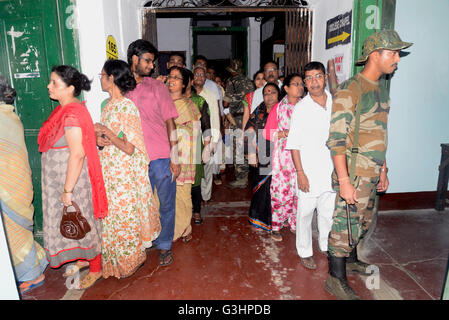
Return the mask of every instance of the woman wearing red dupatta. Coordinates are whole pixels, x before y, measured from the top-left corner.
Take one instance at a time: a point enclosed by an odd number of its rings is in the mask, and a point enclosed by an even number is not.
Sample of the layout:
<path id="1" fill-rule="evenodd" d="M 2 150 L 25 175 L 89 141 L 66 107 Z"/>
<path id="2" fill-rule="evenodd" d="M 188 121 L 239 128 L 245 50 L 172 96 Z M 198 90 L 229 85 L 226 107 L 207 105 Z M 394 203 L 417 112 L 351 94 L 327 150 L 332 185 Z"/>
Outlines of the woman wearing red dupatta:
<path id="1" fill-rule="evenodd" d="M 84 90 L 90 90 L 90 83 L 86 76 L 69 66 L 53 67 L 48 88 L 51 99 L 56 100 L 60 103 L 44 123 L 38 137 L 39 150 L 42 154 L 42 194 L 44 245 L 51 268 L 57 268 L 69 262 L 78 261 L 68 269 L 63 276 L 68 277 L 76 275 L 81 268 L 89 267 L 89 272 L 81 281 L 78 289 L 84 289 L 89 287 L 102 276 L 101 267 L 101 223 L 99 219 L 105 217 L 108 211 L 107 200 L 99 158 L 96 146 L 96 138 L 93 122 L 85 105 L 76 98 Z M 70 206 L 73 199 L 80 208 L 83 215 L 89 222 L 91 229 L 82 240 L 74 240 L 64 238 L 60 233 L 59 227 L 63 205 Z"/>

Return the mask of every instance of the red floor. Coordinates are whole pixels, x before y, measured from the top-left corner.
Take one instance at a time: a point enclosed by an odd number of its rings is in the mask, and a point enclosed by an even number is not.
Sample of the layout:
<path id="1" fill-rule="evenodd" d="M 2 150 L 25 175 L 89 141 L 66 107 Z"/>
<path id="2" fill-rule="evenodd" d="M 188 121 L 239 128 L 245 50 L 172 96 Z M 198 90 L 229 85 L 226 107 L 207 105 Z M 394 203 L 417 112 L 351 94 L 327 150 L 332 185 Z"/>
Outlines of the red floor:
<path id="1" fill-rule="evenodd" d="M 157 251 L 147 251 L 148 260 L 132 277 L 125 279 L 108 278 L 100 280 L 92 287 L 82 292 L 67 289 L 63 276 L 64 268 L 58 270 L 46 269 L 46 284 L 21 297 L 27 300 L 50 300 L 64 298 L 90 300 L 108 299 L 119 300 L 285 300 L 331 300 L 335 299 L 323 289 L 328 270 L 327 257 L 316 250 L 315 257 L 318 267 L 315 271 L 307 270 L 300 265 L 295 246 L 295 236 L 287 229 L 282 230 L 283 242 L 273 242 L 267 233 L 257 233 L 251 230 L 247 218 L 251 189 L 228 189 L 225 185 L 231 178 L 229 174 L 223 177 L 223 186 L 214 186 L 213 198 L 204 211 L 204 224 L 193 227 L 193 240 L 189 243 L 175 242 L 173 246 L 174 261 L 169 267 L 159 267 L 157 261 Z M 376 230 L 364 252 L 367 262 L 377 265 L 380 271 L 380 279 L 397 293 L 394 298 L 427 300 L 440 299 L 449 253 L 449 211 L 420 210 L 399 212 L 380 212 Z M 358 292 L 362 299 L 371 300 L 378 298 L 375 290 L 369 290 L 361 277 L 351 274 L 348 278 L 352 287 Z M 76 298 L 69 294 L 75 292 Z"/>

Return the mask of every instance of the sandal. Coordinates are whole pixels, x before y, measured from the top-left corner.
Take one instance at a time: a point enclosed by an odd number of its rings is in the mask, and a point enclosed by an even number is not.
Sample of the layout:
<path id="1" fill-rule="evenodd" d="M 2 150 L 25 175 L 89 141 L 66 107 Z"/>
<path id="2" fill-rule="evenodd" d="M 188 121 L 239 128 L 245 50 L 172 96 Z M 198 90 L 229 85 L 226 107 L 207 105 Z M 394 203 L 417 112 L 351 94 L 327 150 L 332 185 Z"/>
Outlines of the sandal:
<path id="1" fill-rule="evenodd" d="M 32 281 L 27 281 L 20 283 L 19 288 L 20 294 L 24 294 L 27 292 L 44 284 L 45 276 L 43 276 L 42 280 L 38 281 L 39 282 L 32 283 Z M 40 277 L 39 275 L 38 279 Z"/>
<path id="2" fill-rule="evenodd" d="M 271 236 L 271 238 L 275 241 L 279 242 L 283 240 L 281 233 L 278 231 L 272 231 Z"/>
<path id="3" fill-rule="evenodd" d="M 66 271 L 62 276 L 65 278 L 71 277 L 72 276 L 81 271 L 81 270 L 86 268 L 89 267 L 89 263 L 86 264 L 88 265 L 78 265 L 78 261 L 77 263 L 71 265 L 67 267 Z"/>
<path id="4" fill-rule="evenodd" d="M 171 250 L 167 250 L 163 253 L 161 249 L 159 252 L 159 265 L 162 266 L 166 266 L 170 265 L 173 261 L 173 256 Z"/>
<path id="5" fill-rule="evenodd" d="M 99 272 L 94 274 L 90 273 L 89 273 L 81 280 L 77 289 L 79 290 L 83 290 L 87 289 L 97 282 L 99 280 L 102 278 L 102 274 L 103 273 Z"/>
<path id="6" fill-rule="evenodd" d="M 182 236 L 182 241 L 185 243 L 187 243 L 191 241 L 193 237 L 192 234 L 192 233 L 191 231 L 188 235 L 184 236 Z"/>
<path id="7" fill-rule="evenodd" d="M 203 220 L 200 213 L 194 213 L 193 216 L 194 224 L 198 225 L 202 224 Z"/>
<path id="8" fill-rule="evenodd" d="M 305 258 L 300 257 L 300 261 L 302 265 L 306 268 L 311 270 L 315 270 L 317 267 L 317 266 L 313 258 L 313 256 Z"/>
<path id="9" fill-rule="evenodd" d="M 264 229 L 257 227 L 253 225 L 252 224 L 251 229 L 254 231 L 260 233 L 265 231 Z"/>

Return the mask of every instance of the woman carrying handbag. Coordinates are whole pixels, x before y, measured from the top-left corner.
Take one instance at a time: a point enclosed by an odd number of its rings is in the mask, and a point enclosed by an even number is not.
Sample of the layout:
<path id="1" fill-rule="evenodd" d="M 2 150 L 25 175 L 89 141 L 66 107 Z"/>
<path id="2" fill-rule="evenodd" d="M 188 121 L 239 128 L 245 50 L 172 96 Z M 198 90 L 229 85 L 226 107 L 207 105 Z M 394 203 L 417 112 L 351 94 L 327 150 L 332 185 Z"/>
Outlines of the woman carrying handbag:
<path id="1" fill-rule="evenodd" d="M 89 287 L 102 277 L 101 260 L 101 224 L 100 219 L 106 217 L 108 210 L 108 206 L 99 157 L 96 145 L 96 140 L 93 122 L 84 102 L 77 100 L 82 90 L 90 90 L 90 82 L 87 77 L 70 66 L 53 67 L 48 88 L 50 98 L 60 103 L 41 127 L 38 138 L 39 150 L 42 154 L 42 195 L 43 217 L 44 247 L 47 252 L 47 257 L 51 268 L 58 268 L 67 263 L 76 261 L 76 264 L 67 269 L 63 276 L 68 277 L 76 275 L 80 269 L 89 267 L 89 272 L 79 283 L 78 289 L 85 289 Z M 92 229 L 80 240 L 65 238 L 61 233 L 60 228 L 63 206 L 72 206 L 72 201 L 76 201 L 83 215 Z"/>

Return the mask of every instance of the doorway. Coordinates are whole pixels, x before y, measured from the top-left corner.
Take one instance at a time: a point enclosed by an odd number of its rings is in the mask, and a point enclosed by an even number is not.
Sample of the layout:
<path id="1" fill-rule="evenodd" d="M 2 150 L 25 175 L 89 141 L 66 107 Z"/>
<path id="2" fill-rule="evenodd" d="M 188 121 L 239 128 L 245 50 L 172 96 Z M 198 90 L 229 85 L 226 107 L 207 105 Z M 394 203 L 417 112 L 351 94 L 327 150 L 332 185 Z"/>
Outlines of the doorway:
<path id="1" fill-rule="evenodd" d="M 142 34 L 144 39 L 157 44 L 159 49 L 165 51 L 186 51 L 187 57 L 186 65 L 190 67 L 192 63 L 191 58 L 197 54 L 201 54 L 201 37 L 207 38 L 209 36 L 215 37 L 215 41 L 208 41 L 215 46 L 220 37 L 227 37 L 231 44 L 228 57 L 217 59 L 211 59 L 221 64 L 231 56 L 240 58 L 244 64 L 249 77 L 260 68 L 265 61 L 278 59 L 277 60 L 284 62 L 284 74 L 300 72 L 305 64 L 311 60 L 312 22 L 312 13 L 310 9 L 296 6 L 274 7 L 245 7 L 241 6 L 225 7 L 215 6 L 198 7 L 143 8 Z M 196 25 L 195 22 L 202 20 L 216 20 L 216 25 Z M 226 20 L 231 24 L 224 27 L 219 23 Z M 169 41 L 175 37 L 177 32 L 179 41 Z M 243 22 L 251 19 L 252 24 Z M 163 25 L 161 21 L 165 21 Z M 170 31 L 166 30 L 170 27 Z"/>
<path id="2" fill-rule="evenodd" d="M 246 74 L 248 73 L 248 51 L 247 44 L 248 40 L 247 29 L 246 27 L 192 27 L 193 53 L 192 58 L 198 55 L 202 55 L 207 57 L 210 65 L 214 66 L 218 70 L 225 70 L 231 59 L 235 59 L 237 58 L 241 60 Z"/>

